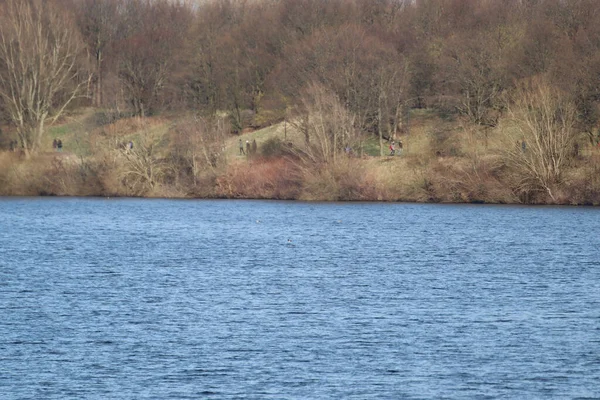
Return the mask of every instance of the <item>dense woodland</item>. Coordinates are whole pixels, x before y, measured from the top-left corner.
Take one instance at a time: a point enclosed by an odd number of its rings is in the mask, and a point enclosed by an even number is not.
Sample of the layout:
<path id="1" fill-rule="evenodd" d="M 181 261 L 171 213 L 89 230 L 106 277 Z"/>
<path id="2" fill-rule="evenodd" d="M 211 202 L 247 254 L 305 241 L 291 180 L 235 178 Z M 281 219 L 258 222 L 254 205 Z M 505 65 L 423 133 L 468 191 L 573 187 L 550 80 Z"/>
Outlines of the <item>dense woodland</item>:
<path id="1" fill-rule="evenodd" d="M 600 203 L 600 2 L 596 0 L 213 0 L 199 1 L 150 0 L 0 0 L 0 146 L 6 150 L 0 162 L 0 194 L 61 194 L 295 198 L 338 200 L 389 200 L 591 204 Z M 86 150 L 73 159 L 46 157 L 51 128 L 83 110 L 93 110 L 94 125 L 89 127 Z M 249 132 L 283 123 L 303 140 L 295 142 L 269 138 L 254 156 L 231 160 L 225 148 Z M 387 147 L 392 140 L 412 144 L 412 151 L 389 160 Z M 135 150 L 128 151 L 118 144 L 133 131 L 137 132 Z M 169 121 L 161 134 L 147 127 Z"/>

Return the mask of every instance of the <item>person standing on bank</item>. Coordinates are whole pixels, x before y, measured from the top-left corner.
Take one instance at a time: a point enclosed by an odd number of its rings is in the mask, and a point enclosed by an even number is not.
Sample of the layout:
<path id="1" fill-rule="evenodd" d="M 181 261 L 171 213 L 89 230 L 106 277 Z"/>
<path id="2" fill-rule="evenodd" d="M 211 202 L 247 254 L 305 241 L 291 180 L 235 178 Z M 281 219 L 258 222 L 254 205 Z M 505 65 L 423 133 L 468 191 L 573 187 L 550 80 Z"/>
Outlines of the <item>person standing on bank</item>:
<path id="1" fill-rule="evenodd" d="M 243 144 L 241 139 L 239 139 L 239 153 L 240 155 L 244 155 L 247 153 L 245 153 Z"/>

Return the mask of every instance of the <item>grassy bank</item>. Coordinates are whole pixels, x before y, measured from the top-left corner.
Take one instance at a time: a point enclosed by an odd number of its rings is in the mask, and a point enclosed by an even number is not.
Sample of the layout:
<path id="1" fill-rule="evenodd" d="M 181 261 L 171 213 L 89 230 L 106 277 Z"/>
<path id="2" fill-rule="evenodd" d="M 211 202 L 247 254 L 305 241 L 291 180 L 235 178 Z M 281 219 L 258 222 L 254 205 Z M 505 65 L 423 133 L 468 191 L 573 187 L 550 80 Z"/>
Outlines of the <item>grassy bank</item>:
<path id="1" fill-rule="evenodd" d="M 533 182 L 511 166 L 506 157 L 506 141 L 501 131 L 504 127 L 481 129 L 467 127 L 458 120 L 445 119 L 424 110 L 412 111 L 410 129 L 400 136 L 404 146 L 400 155 L 379 157 L 379 141 L 374 137 L 363 140 L 348 153 L 342 151 L 335 162 L 307 163 L 303 157 L 305 144 L 302 134 L 290 123 L 281 123 L 257 130 L 247 130 L 238 135 L 216 132 L 199 142 L 197 130 L 217 129 L 191 116 L 167 116 L 148 118 L 109 118 L 105 113 L 87 108 L 67 117 L 59 124 L 51 128 L 44 139 L 42 151 L 27 159 L 17 152 L 0 151 L 0 195 L 123 196 L 194 198 L 296 199 L 326 201 L 383 201 L 565 204 L 600 204 L 600 149 L 580 138 L 560 181 L 553 185 L 551 192 Z M 61 139 L 64 145 L 62 153 L 51 148 L 53 139 Z M 240 139 L 245 154 L 240 152 Z"/>

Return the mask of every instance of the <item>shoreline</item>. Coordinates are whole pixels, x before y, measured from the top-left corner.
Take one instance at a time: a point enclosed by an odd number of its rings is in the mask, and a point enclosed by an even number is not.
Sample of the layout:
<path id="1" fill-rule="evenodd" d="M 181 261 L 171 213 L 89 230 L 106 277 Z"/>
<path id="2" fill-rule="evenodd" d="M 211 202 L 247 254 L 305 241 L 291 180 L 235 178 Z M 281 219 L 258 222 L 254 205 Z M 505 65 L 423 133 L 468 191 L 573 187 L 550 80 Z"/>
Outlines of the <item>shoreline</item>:
<path id="1" fill-rule="evenodd" d="M 410 200 L 370 200 L 366 199 L 354 200 L 311 200 L 297 199 L 263 198 L 237 197 L 197 197 L 139 196 L 116 195 L 112 196 L 96 195 L 75 195 L 63 194 L 59 195 L 55 194 L 43 195 L 8 195 L 0 193 L 0 199 L 79 199 L 102 200 L 165 200 L 188 201 L 217 201 L 282 202 L 313 204 L 393 204 L 416 205 L 466 206 L 487 206 L 530 207 L 561 207 L 584 208 L 595 208 L 600 206 L 600 204 L 538 203 L 495 203 L 479 201 L 467 202 L 453 202 L 441 201 L 437 202 L 433 201 L 426 202 Z"/>

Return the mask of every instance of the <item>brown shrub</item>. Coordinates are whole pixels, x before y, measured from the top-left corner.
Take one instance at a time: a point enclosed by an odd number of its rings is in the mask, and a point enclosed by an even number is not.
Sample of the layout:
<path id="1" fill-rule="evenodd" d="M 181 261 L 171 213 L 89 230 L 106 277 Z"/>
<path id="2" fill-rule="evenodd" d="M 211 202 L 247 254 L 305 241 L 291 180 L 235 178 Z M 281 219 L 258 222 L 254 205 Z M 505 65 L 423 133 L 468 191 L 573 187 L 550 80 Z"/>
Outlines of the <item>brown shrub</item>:
<path id="1" fill-rule="evenodd" d="M 3 195 L 16 195 L 35 196 L 40 195 L 75 196 L 98 195 L 102 193 L 102 188 L 97 176 L 91 165 L 68 154 L 54 155 L 43 154 L 35 156 L 30 159 L 20 159 L 16 156 L 3 154 L 0 158 L 0 181 Z"/>
<path id="2" fill-rule="evenodd" d="M 212 172 L 207 172 L 197 177 L 193 185 L 188 186 L 187 196 L 191 197 L 202 198 L 210 198 L 225 197 L 218 193 L 218 189 L 217 180 L 218 176 Z"/>
<path id="3" fill-rule="evenodd" d="M 583 160 L 577 165 L 565 173 L 565 182 L 560 193 L 560 201 L 565 204 L 582 205 L 600 205 L 600 154 L 592 154 L 591 156 Z"/>
<path id="4" fill-rule="evenodd" d="M 492 158 L 479 158 L 475 159 L 459 158 L 448 158 L 433 162 L 426 170 L 424 180 L 424 188 L 433 200 L 445 202 L 484 203 L 510 203 L 519 202 L 513 192 L 499 179 L 496 161 Z"/>
<path id="5" fill-rule="evenodd" d="M 300 196 L 301 200 L 336 201 L 369 201 L 384 200 L 383 192 L 379 185 L 373 170 L 367 168 L 359 162 L 349 159 L 345 161 L 340 161 L 335 164 L 323 164 L 316 166 L 306 167 L 302 168 L 303 178 L 302 192 Z"/>
<path id="6" fill-rule="evenodd" d="M 297 168 L 289 160 L 282 158 L 277 159 L 259 159 L 246 162 L 230 164 L 224 174 L 216 178 L 216 193 L 217 197 L 234 198 L 273 199 L 294 199 L 298 197 L 300 186 Z"/>
<path id="7" fill-rule="evenodd" d="M 376 179 L 380 199 L 391 201 L 415 201 L 419 202 L 434 201 L 432 194 L 429 190 L 429 183 L 424 175 L 427 166 L 430 161 L 428 158 L 417 156 L 414 152 L 411 155 L 389 158 L 366 160 L 366 167 Z"/>
<path id="8" fill-rule="evenodd" d="M 11 176 L 14 164 L 17 160 L 17 156 L 16 153 L 0 151 L 0 195 L 12 195 L 11 180 Z"/>

